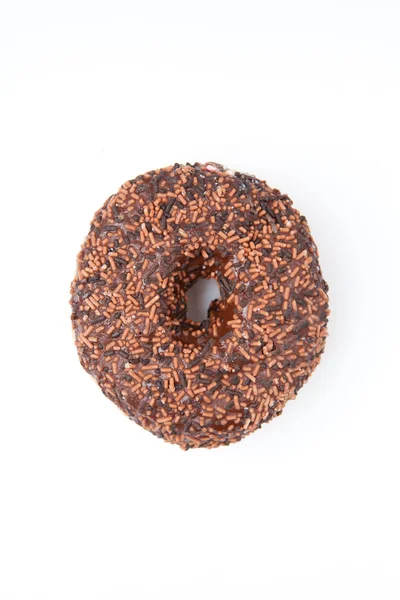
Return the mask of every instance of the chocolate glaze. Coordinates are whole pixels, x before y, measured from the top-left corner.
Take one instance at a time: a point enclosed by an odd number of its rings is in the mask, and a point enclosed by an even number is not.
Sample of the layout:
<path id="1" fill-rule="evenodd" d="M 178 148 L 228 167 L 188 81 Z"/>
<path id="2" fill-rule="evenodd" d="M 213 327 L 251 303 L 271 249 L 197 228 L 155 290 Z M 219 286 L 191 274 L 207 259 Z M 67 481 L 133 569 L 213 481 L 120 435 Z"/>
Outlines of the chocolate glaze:
<path id="1" fill-rule="evenodd" d="M 72 321 L 81 364 L 96 380 L 107 397 L 114 401 L 130 418 L 158 436 L 183 448 L 212 447 L 237 441 L 280 413 L 287 400 L 293 398 L 317 365 L 325 345 L 328 310 L 327 285 L 322 277 L 316 248 L 305 219 L 293 207 L 289 198 L 252 176 L 228 170 L 215 163 L 196 163 L 155 170 L 127 182 L 95 214 L 89 233 L 78 256 L 77 273 L 71 287 Z M 186 318 L 186 292 L 199 277 L 216 278 L 222 297 L 211 304 L 208 319 L 198 324 Z"/>

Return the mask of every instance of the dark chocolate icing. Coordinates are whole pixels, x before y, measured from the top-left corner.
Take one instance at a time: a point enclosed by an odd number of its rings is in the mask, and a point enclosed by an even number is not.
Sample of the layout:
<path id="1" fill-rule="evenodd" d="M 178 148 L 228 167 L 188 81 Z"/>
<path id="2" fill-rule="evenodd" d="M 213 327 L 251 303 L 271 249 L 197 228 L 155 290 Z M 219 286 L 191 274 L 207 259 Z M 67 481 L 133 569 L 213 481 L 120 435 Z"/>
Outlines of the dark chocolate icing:
<path id="1" fill-rule="evenodd" d="M 113 400 L 130 418 L 155 434 L 186 449 L 193 447 L 212 447 L 237 441 L 280 413 L 287 400 L 293 398 L 317 365 L 325 345 L 328 310 L 327 286 L 321 274 L 317 250 L 305 219 L 293 207 L 289 198 L 252 176 L 228 170 L 214 163 L 178 165 L 150 172 L 124 184 L 116 195 L 111 196 L 96 214 L 78 257 L 77 273 L 71 288 L 72 320 L 81 364 L 96 379 L 106 396 Z M 199 277 L 216 278 L 222 297 L 210 306 L 208 319 L 197 324 L 186 318 L 186 292 Z"/>

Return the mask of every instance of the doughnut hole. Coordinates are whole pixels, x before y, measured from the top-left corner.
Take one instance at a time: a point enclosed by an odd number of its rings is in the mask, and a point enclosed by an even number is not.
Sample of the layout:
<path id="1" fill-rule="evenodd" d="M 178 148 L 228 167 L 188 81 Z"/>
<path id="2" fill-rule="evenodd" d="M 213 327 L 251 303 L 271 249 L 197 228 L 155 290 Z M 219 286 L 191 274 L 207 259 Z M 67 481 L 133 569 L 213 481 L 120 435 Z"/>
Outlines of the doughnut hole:
<path id="1" fill-rule="evenodd" d="M 212 278 L 207 278 L 199 277 L 186 293 L 187 303 L 187 319 L 194 322 L 200 323 L 209 317 L 209 313 L 212 309 L 212 305 L 221 298 L 220 289 L 216 280 Z"/>
<path id="2" fill-rule="evenodd" d="M 233 318 L 234 306 L 227 302 L 227 292 L 223 288 L 221 281 L 223 269 L 226 259 L 218 252 L 213 252 L 208 260 L 198 256 L 189 260 L 185 257 L 179 257 L 177 268 L 173 275 L 172 280 L 173 291 L 171 295 L 170 312 L 173 324 L 173 338 L 188 348 L 192 344 L 197 347 L 205 345 L 212 338 L 216 343 L 230 328 L 227 322 Z"/>

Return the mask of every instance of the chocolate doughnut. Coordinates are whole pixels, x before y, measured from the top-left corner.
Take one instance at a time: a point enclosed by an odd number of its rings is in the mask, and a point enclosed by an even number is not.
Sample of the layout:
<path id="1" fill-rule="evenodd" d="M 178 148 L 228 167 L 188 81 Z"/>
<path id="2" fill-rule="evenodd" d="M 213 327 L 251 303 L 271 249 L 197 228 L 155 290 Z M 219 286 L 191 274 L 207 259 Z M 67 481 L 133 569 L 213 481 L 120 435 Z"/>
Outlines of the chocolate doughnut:
<path id="1" fill-rule="evenodd" d="M 184 449 L 225 445 L 238 441 L 281 413 L 287 401 L 293 399 L 318 364 L 325 345 L 328 308 L 327 285 L 322 276 L 316 247 L 305 218 L 293 207 L 290 199 L 254 176 L 229 170 L 216 163 L 195 163 L 154 170 L 127 182 L 97 211 L 77 259 L 77 272 L 71 287 L 72 322 L 81 364 L 95 379 L 104 393 L 134 421 L 157 436 Z M 216 279 L 221 296 L 210 305 L 208 318 L 199 323 L 187 319 L 186 292 L 199 277 Z"/>

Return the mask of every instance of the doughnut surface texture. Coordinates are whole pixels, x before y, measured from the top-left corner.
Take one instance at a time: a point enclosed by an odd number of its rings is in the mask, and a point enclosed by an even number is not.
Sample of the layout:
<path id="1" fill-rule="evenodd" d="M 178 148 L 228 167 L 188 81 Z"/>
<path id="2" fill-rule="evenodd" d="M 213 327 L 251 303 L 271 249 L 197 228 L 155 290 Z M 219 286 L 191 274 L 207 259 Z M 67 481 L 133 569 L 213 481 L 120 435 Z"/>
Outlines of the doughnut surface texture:
<path id="1" fill-rule="evenodd" d="M 104 393 L 134 421 L 157 436 L 184 448 L 213 447 L 238 441 L 280 413 L 288 400 L 293 399 L 318 364 L 325 345 L 328 308 L 327 285 L 322 276 L 318 260 L 318 253 L 305 218 L 293 207 L 290 199 L 253 176 L 228 170 L 215 163 L 196 163 L 155 170 L 127 182 L 96 213 L 77 260 L 77 273 L 71 287 L 72 322 L 81 364 L 95 379 Z M 221 298 L 211 303 L 208 319 L 199 324 L 186 319 L 186 292 L 199 277 L 215 278 L 219 285 Z"/>

